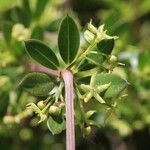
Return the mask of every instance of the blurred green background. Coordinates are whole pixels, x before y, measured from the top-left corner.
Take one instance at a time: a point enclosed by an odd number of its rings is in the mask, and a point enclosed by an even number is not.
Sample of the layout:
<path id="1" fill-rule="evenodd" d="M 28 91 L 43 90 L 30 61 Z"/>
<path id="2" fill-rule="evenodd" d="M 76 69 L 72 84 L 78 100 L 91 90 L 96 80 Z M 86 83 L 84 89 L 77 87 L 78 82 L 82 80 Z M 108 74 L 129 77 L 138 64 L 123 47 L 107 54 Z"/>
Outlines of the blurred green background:
<path id="1" fill-rule="evenodd" d="M 148 0 L 65 0 L 0 0 L 0 150 L 35 150 L 51 150 L 55 149 L 60 150 L 65 150 L 65 131 L 59 135 L 54 136 L 49 132 L 45 122 L 37 126 L 38 118 L 32 115 L 24 114 L 24 111 L 27 103 L 37 101 L 37 98 L 31 96 L 25 92 L 18 90 L 17 85 L 21 78 L 29 71 L 30 63 L 28 56 L 26 55 L 22 41 L 27 38 L 34 38 L 42 40 L 56 49 L 58 28 L 62 17 L 68 12 L 74 16 L 79 21 L 82 31 L 91 18 L 95 26 L 99 26 L 101 24 L 105 24 L 105 28 L 110 35 L 117 35 L 119 38 L 116 43 L 113 54 L 117 55 L 120 62 L 125 64 L 125 67 L 118 67 L 113 71 L 125 78 L 130 84 L 127 91 L 128 95 L 118 101 L 117 109 L 107 112 L 109 117 L 105 120 L 104 117 L 105 109 L 98 106 L 94 106 L 99 113 L 99 115 L 96 120 L 101 126 L 101 128 L 94 128 L 91 134 L 84 139 L 77 126 L 76 131 L 76 150 L 150 150 L 149 140 L 150 142 L 150 1 Z M 13 116 L 15 119 L 15 123 L 10 118 L 5 116 Z M 22 116 L 23 120 L 17 120 L 18 115 Z M 15 27 L 19 23 L 19 26 L 16 34 Z M 23 36 L 19 31 L 24 30 Z"/>

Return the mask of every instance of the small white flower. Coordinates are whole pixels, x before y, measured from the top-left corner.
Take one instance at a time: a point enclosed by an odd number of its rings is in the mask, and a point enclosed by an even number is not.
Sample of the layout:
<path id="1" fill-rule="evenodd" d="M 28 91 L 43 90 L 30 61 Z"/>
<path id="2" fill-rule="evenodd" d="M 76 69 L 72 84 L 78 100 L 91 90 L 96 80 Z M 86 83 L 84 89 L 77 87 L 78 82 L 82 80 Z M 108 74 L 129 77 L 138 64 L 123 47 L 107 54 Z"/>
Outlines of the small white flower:
<path id="1" fill-rule="evenodd" d="M 59 89 L 58 85 L 57 87 L 56 85 L 49 93 L 50 96 L 56 93 L 57 93 L 57 92 Z"/>
<path id="2" fill-rule="evenodd" d="M 88 30 L 87 29 L 84 33 L 84 36 L 87 41 L 87 42 L 91 43 L 95 37 L 95 35 L 91 32 Z"/>
<path id="3" fill-rule="evenodd" d="M 88 22 L 88 30 L 94 34 L 97 34 L 97 30 L 98 31 L 96 27 L 92 24 L 92 19 L 89 24 Z"/>
<path id="4" fill-rule="evenodd" d="M 28 39 L 29 37 L 29 29 L 25 28 L 24 25 L 20 24 L 15 24 L 12 29 L 12 37 L 18 41 L 23 41 Z"/>
<path id="5" fill-rule="evenodd" d="M 89 22 L 91 23 L 89 23 L 87 28 L 89 28 L 84 32 L 84 36 L 87 41 L 87 42 L 91 43 L 95 38 L 96 41 L 100 41 L 104 39 L 116 39 L 119 37 L 115 36 L 110 36 L 106 34 L 107 30 L 104 30 L 104 26 L 106 26 L 104 24 L 100 25 L 97 29 L 92 23 L 92 21 Z"/>
<path id="6" fill-rule="evenodd" d="M 106 25 L 102 24 L 104 25 L 99 26 L 97 34 L 97 38 L 98 40 L 109 39 L 116 39 L 119 37 L 115 36 L 110 36 L 106 34 L 107 30 L 104 30 L 104 26 Z"/>

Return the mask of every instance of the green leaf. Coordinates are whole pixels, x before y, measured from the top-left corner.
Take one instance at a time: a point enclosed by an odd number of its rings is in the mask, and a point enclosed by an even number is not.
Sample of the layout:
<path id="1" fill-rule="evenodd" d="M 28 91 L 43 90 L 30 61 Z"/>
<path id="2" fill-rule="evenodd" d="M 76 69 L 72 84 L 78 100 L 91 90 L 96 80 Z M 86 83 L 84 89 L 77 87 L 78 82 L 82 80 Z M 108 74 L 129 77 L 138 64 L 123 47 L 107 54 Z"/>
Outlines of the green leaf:
<path id="1" fill-rule="evenodd" d="M 9 93 L 5 91 L 1 91 L 0 94 L 0 118 L 1 118 L 6 114 L 8 105 L 9 105 Z"/>
<path id="2" fill-rule="evenodd" d="M 59 51 L 61 55 L 61 56 L 66 63 L 71 63 L 73 61 L 77 54 L 79 48 L 80 38 L 79 31 L 77 26 L 73 19 L 67 15 L 63 20 L 60 27 L 58 39 L 58 43 Z"/>
<path id="3" fill-rule="evenodd" d="M 15 23 L 21 22 L 19 23 L 22 23 L 24 26 L 29 27 L 30 23 L 30 19 L 31 19 L 29 15 L 28 13 L 27 15 L 27 11 L 17 6 L 16 5 L 13 9 L 12 7 L 11 13 L 11 17 L 13 21 L 14 19 Z"/>
<path id="4" fill-rule="evenodd" d="M 39 27 L 41 26 L 36 26 L 33 30 L 31 36 L 31 38 L 36 39 L 43 40 L 44 35 L 44 31 L 43 28 Z"/>
<path id="5" fill-rule="evenodd" d="M 23 13 L 25 17 L 26 22 L 27 21 L 26 25 L 27 23 L 27 26 L 29 26 L 32 18 L 32 12 L 30 6 L 30 2 L 29 1 L 31 0 L 22 0 L 22 7 Z M 23 16 L 23 18 L 24 18 L 24 17 Z"/>
<path id="6" fill-rule="evenodd" d="M 60 24 L 62 20 L 62 18 L 57 18 L 59 19 L 56 19 L 52 21 L 50 21 L 46 27 L 45 27 L 47 31 L 51 32 L 55 32 L 59 30 Z"/>
<path id="7" fill-rule="evenodd" d="M 11 37 L 12 27 L 13 26 L 12 23 L 8 22 L 6 22 L 5 24 L 4 22 L 3 29 L 3 33 L 5 41 L 8 45 L 9 45 L 11 41 Z"/>
<path id="8" fill-rule="evenodd" d="M 39 19 L 44 10 L 46 5 L 48 1 L 49 0 L 37 0 L 36 5 L 36 9 L 34 15 L 35 18 L 38 19 Z"/>
<path id="9" fill-rule="evenodd" d="M 31 94 L 35 96 L 48 96 L 50 91 L 54 88 L 55 84 L 54 86 L 53 78 L 43 73 L 30 73 L 26 75 L 20 83 L 19 86 L 22 90 L 23 89 Z"/>
<path id="10" fill-rule="evenodd" d="M 111 83 L 110 87 L 108 88 L 104 94 L 105 99 L 106 98 L 109 98 L 117 96 L 119 93 L 125 89 L 128 83 L 126 82 L 128 81 L 126 81 L 120 77 L 114 74 L 110 74 L 104 73 L 106 74 L 98 74 L 96 77 L 96 83 L 97 85 L 101 85 Z"/>
<path id="11" fill-rule="evenodd" d="M 26 49 L 30 56 L 39 63 L 46 67 L 54 69 L 58 69 L 57 68 L 59 64 L 58 60 L 54 52 L 46 45 L 38 40 L 32 40 L 34 39 L 30 40 L 29 40 L 25 42 Z"/>
<path id="12" fill-rule="evenodd" d="M 48 121 L 47 119 L 47 124 L 48 128 L 52 133 L 53 135 L 61 133 L 66 127 L 66 123 L 64 119 L 63 120 L 62 115 L 55 117 L 49 116 Z"/>
<path id="13" fill-rule="evenodd" d="M 138 58 L 139 59 L 138 63 L 139 62 L 138 66 L 140 70 L 142 70 L 148 73 L 149 71 L 150 73 L 150 66 L 149 68 L 150 64 L 150 49 L 148 50 L 147 50 L 141 53 L 140 54 Z"/>
<path id="14" fill-rule="evenodd" d="M 97 47 L 100 52 L 108 55 L 111 54 L 112 51 L 114 47 L 114 39 L 108 39 L 106 40 L 107 39 L 103 40 L 97 43 Z"/>
<path id="15" fill-rule="evenodd" d="M 101 64 L 105 61 L 106 57 L 101 53 L 96 51 L 92 51 L 86 56 L 88 61 L 90 62 L 88 63 L 97 64 L 95 65 Z"/>

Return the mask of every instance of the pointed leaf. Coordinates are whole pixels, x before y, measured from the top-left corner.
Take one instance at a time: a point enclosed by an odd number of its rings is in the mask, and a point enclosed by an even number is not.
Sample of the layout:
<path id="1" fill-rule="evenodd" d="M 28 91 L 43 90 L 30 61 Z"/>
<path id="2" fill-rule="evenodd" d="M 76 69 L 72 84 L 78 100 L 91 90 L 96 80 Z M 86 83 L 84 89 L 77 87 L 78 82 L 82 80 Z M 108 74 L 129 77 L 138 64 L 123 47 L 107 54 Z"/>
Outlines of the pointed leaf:
<path id="1" fill-rule="evenodd" d="M 98 43 L 97 42 L 97 47 L 100 52 L 108 55 L 111 54 L 112 51 L 114 47 L 114 39 L 108 39 L 106 40 L 107 39 L 103 40 Z"/>
<path id="2" fill-rule="evenodd" d="M 60 27 L 58 39 L 58 43 L 59 51 L 61 55 L 61 56 L 66 63 L 71 63 L 73 61 L 77 54 L 79 48 L 79 44 L 80 40 L 79 32 L 78 28 L 76 24 L 72 18 L 68 16 L 66 16 L 63 20 Z"/>
<path id="3" fill-rule="evenodd" d="M 96 83 L 97 85 L 101 85 L 111 83 L 110 87 L 108 88 L 104 94 L 104 97 L 109 98 L 116 96 L 123 90 L 124 90 L 127 85 L 127 81 L 126 81 L 120 77 L 114 74 L 108 74 L 104 73 L 106 74 L 98 74 L 96 78 Z"/>
<path id="4" fill-rule="evenodd" d="M 26 41 L 25 43 L 26 49 L 29 55 L 35 60 L 39 63 L 46 67 L 53 69 L 56 69 L 58 66 L 59 65 L 58 60 L 54 52 L 46 45 L 40 41 L 38 40 L 31 39 L 31 40 Z"/>
<path id="5" fill-rule="evenodd" d="M 55 134 L 59 134 L 60 133 L 66 128 L 66 124 L 64 118 L 63 120 L 62 116 L 63 115 L 55 117 L 49 116 L 49 117 L 47 121 L 47 125 L 49 130 L 51 131 L 53 135 Z"/>
<path id="6" fill-rule="evenodd" d="M 19 85 L 20 87 L 21 88 L 33 95 L 36 96 L 48 96 L 50 91 L 54 88 L 54 85 L 53 78 L 43 73 L 30 73 L 26 75 L 20 83 Z"/>

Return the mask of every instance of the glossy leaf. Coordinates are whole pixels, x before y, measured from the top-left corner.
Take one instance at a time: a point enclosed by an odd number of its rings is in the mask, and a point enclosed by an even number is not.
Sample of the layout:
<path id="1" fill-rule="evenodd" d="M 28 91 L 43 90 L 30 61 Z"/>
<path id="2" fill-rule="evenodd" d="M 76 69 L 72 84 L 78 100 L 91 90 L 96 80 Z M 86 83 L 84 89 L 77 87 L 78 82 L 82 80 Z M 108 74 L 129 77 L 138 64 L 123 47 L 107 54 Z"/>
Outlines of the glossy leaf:
<path id="1" fill-rule="evenodd" d="M 49 130 L 51 131 L 53 135 L 61 133 L 66 127 L 66 125 L 65 121 L 62 117 L 62 115 L 60 116 L 55 117 L 49 116 L 49 117 L 47 121 L 47 125 Z"/>
<path id="2" fill-rule="evenodd" d="M 127 81 L 126 81 L 120 77 L 114 74 L 108 74 L 104 73 L 106 74 L 98 74 L 96 78 L 96 83 L 97 85 L 101 85 L 111 83 L 110 87 L 108 88 L 104 94 L 104 97 L 109 98 L 117 96 L 127 85 Z"/>
<path id="3" fill-rule="evenodd" d="M 103 40 L 98 43 L 97 42 L 97 47 L 100 52 L 108 55 L 111 54 L 112 51 L 114 47 L 114 39 L 108 39 L 106 40 L 107 39 Z"/>
<path id="4" fill-rule="evenodd" d="M 63 20 L 60 27 L 58 39 L 58 43 L 59 51 L 61 55 L 61 56 L 66 63 L 71 63 L 73 61 L 77 54 L 79 47 L 80 40 L 79 31 L 77 26 L 73 19 L 69 16 L 66 16 Z"/>
<path id="5" fill-rule="evenodd" d="M 54 85 L 53 78 L 43 73 L 30 73 L 26 75 L 20 83 L 19 86 L 22 90 L 23 89 L 31 94 L 35 96 L 48 96 L 50 91 L 54 88 Z"/>
<path id="6" fill-rule="evenodd" d="M 26 49 L 30 56 L 39 63 L 46 67 L 53 69 L 56 69 L 57 68 L 59 64 L 56 56 L 54 52 L 46 45 L 38 40 L 29 40 L 25 42 Z"/>

